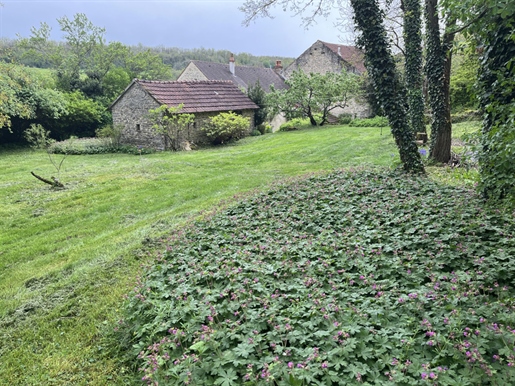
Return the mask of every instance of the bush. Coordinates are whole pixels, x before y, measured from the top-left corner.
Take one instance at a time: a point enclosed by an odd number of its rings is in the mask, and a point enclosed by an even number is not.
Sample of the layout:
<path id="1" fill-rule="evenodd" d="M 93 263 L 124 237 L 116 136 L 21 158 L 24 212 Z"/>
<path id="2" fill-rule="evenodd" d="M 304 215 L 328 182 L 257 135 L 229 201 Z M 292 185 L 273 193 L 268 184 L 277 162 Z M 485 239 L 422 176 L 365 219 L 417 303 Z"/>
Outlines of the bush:
<path id="1" fill-rule="evenodd" d="M 149 154 L 154 152 L 154 149 L 139 146 L 123 145 L 116 146 L 112 144 L 110 139 L 100 138 L 71 138 L 67 140 L 53 143 L 48 150 L 50 153 L 59 154 L 79 155 L 94 154 L 120 153 L 140 155 L 141 154 Z"/>
<path id="2" fill-rule="evenodd" d="M 113 146 L 121 146 L 121 138 L 124 127 L 123 125 L 107 125 L 96 130 L 96 137 L 102 138 L 110 140 Z"/>
<path id="3" fill-rule="evenodd" d="M 261 136 L 262 134 L 259 130 L 255 129 L 251 132 L 251 134 L 249 135 L 254 136 Z"/>
<path id="4" fill-rule="evenodd" d="M 342 113 L 338 118 L 338 123 L 341 125 L 346 125 L 350 124 L 353 119 L 352 116 L 352 114 L 346 113 Z"/>
<path id="5" fill-rule="evenodd" d="M 510 262 L 515 250 L 515 219 L 485 208 L 474 192 L 453 186 L 439 185 L 426 178 L 382 172 L 346 171 L 280 185 L 212 215 L 173 235 L 145 270 L 127 301 L 125 321 L 120 324 L 121 336 L 130 337 L 129 347 L 148 384 L 184 385 L 248 384 L 253 385 L 428 385 L 511 385 L 515 376 L 514 327 L 515 266 Z"/>
<path id="6" fill-rule="evenodd" d="M 244 134 L 250 127 L 250 118 L 239 115 L 233 112 L 229 112 L 225 113 L 221 113 L 211 118 L 210 124 L 200 130 L 205 132 L 207 136 L 213 144 L 222 144 L 229 141 L 242 138 Z"/>
<path id="7" fill-rule="evenodd" d="M 355 119 L 350 122 L 349 126 L 356 127 L 385 127 L 389 126 L 388 120 L 387 117 L 377 116 L 376 117 L 370 118 L 359 119 Z"/>
<path id="8" fill-rule="evenodd" d="M 304 128 L 308 128 L 312 127 L 308 118 L 295 118 L 285 123 L 280 126 L 279 131 L 289 131 L 298 130 Z"/>

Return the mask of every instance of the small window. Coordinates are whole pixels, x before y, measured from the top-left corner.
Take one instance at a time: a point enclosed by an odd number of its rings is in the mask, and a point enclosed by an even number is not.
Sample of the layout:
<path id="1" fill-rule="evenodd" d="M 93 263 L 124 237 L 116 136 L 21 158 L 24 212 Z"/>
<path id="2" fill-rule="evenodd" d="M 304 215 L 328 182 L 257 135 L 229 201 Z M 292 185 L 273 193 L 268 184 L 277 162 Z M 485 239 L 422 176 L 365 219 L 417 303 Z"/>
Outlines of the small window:
<path id="1" fill-rule="evenodd" d="M 138 124 L 136 124 L 136 131 L 141 131 L 141 126 L 138 122 Z"/>

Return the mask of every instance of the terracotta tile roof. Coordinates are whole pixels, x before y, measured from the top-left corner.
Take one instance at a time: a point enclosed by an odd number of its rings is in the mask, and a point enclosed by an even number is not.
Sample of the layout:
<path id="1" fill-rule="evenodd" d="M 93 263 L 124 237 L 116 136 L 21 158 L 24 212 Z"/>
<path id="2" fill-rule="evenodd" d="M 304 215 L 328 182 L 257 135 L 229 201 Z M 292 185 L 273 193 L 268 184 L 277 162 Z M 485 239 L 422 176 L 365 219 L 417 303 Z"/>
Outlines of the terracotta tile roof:
<path id="1" fill-rule="evenodd" d="M 228 80 L 233 82 L 238 86 L 246 89 L 250 86 L 255 85 L 258 81 L 265 92 L 268 92 L 271 84 L 273 84 L 275 89 L 281 90 L 287 88 L 283 78 L 276 73 L 273 69 L 269 68 L 249 66 L 235 66 L 235 76 L 230 71 L 229 64 L 216 63 L 200 61 L 195 60 L 191 62 L 210 80 Z"/>
<path id="2" fill-rule="evenodd" d="M 321 43 L 327 47 L 337 55 L 341 57 L 342 59 L 356 68 L 361 73 L 365 72 L 366 70 L 364 63 L 364 53 L 359 49 L 357 47 L 338 44 L 329 43 L 321 41 Z"/>
<path id="3" fill-rule="evenodd" d="M 193 113 L 243 110 L 252 109 L 258 109 L 258 106 L 253 102 L 231 82 L 227 81 L 157 81 L 135 80 L 134 82 L 140 85 L 157 101 L 168 106 L 177 106 L 180 104 L 185 104 L 181 112 L 188 113 Z"/>

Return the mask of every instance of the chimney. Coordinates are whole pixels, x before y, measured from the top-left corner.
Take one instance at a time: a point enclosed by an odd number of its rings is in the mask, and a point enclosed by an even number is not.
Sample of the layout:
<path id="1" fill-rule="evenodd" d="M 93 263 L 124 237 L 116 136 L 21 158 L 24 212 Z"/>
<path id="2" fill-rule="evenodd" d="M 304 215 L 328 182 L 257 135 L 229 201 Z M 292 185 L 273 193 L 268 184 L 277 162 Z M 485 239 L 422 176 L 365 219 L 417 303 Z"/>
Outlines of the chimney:
<path id="1" fill-rule="evenodd" d="M 278 74 L 280 73 L 283 68 L 281 60 L 276 60 L 276 64 L 274 68 L 274 71 Z"/>
<path id="2" fill-rule="evenodd" d="M 338 56 L 342 57 L 341 56 L 341 48 L 342 47 L 338 46 Z"/>
<path id="3" fill-rule="evenodd" d="M 235 75 L 235 60 L 233 55 L 232 52 L 229 61 L 229 67 L 230 71 L 233 76 Z"/>

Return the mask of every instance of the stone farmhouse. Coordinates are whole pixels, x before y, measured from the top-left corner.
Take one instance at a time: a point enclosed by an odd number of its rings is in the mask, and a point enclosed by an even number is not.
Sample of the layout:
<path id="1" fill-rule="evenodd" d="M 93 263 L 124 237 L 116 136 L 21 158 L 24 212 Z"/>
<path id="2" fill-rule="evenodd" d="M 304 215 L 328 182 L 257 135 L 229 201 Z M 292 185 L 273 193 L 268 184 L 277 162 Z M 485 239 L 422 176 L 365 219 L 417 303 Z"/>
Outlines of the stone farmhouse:
<path id="1" fill-rule="evenodd" d="M 248 66 L 243 66 L 235 65 L 235 58 L 231 53 L 228 64 L 199 61 L 191 61 L 176 80 L 180 81 L 201 80 L 224 80 L 231 81 L 240 88 L 245 91 L 251 86 L 255 86 L 258 82 L 265 92 L 269 92 L 272 84 L 277 91 L 288 88 L 279 72 L 283 69 L 281 61 L 277 61 L 274 69 Z"/>
<path id="2" fill-rule="evenodd" d="M 364 64 L 364 54 L 356 47 L 330 43 L 324 42 L 318 40 L 285 69 L 280 74 L 287 79 L 295 71 L 301 70 L 306 73 L 317 73 L 324 74 L 328 72 L 334 72 L 339 73 L 343 70 L 359 75 L 363 74 L 366 70 Z"/>
<path id="3" fill-rule="evenodd" d="M 301 70 L 305 73 L 317 73 L 324 74 L 328 72 L 332 72 L 339 73 L 343 70 L 358 75 L 365 73 L 366 69 L 364 63 L 364 54 L 356 47 L 330 43 L 318 40 L 280 73 L 287 80 L 293 72 Z M 352 99 L 345 109 L 336 109 L 332 111 L 333 115 L 337 116 L 344 113 L 350 114 L 354 117 L 362 118 L 370 116 L 370 110 L 368 104 L 363 100 Z"/>
<path id="4" fill-rule="evenodd" d="M 207 80 L 197 81 L 148 81 L 135 79 L 115 101 L 110 106 L 114 126 L 123 125 L 121 143 L 138 146 L 151 147 L 158 150 L 170 149 L 172 144 L 168 143 L 167 139 L 164 135 L 158 134 L 153 130 L 149 117 L 149 110 L 157 108 L 162 105 L 166 105 L 170 107 L 184 104 L 182 112 L 195 114 L 195 120 L 188 129 L 181 132 L 177 141 L 183 148 L 187 148 L 190 144 L 203 145 L 208 143 L 208 138 L 201 129 L 211 117 L 222 112 L 232 111 L 250 118 L 249 134 L 253 129 L 253 115 L 258 106 L 251 101 L 235 84 L 229 81 L 211 81 Z"/>

